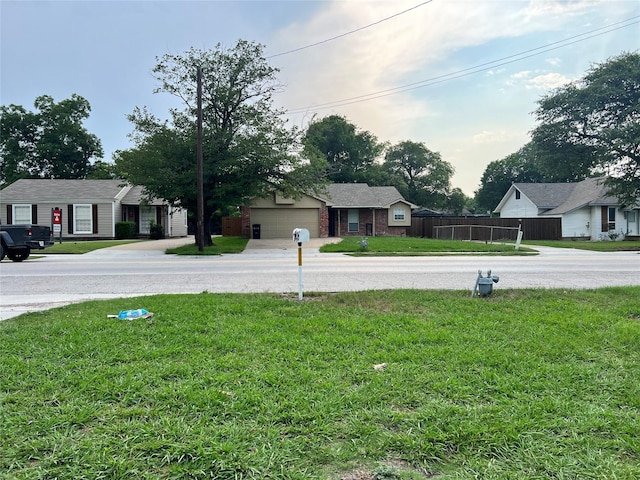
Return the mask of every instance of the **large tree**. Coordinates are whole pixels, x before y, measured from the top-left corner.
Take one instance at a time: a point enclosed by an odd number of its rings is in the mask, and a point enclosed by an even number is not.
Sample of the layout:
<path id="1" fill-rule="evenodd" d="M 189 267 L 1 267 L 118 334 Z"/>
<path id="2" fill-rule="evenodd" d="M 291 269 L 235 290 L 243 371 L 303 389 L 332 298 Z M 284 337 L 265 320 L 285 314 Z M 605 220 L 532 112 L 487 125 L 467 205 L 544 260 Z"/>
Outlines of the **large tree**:
<path id="1" fill-rule="evenodd" d="M 83 126 L 83 121 L 88 118 L 91 110 L 89 101 L 74 93 L 70 98 L 57 103 L 48 95 L 38 96 L 34 102 L 35 112 L 28 111 L 24 107 L 12 104 L 0 107 L 0 185 L 11 183 L 20 178 L 46 178 L 69 179 L 85 178 L 93 169 L 92 159 L 102 158 L 103 153 L 100 140 Z"/>
<path id="2" fill-rule="evenodd" d="M 299 154 L 299 132 L 286 128 L 283 112 L 272 107 L 272 94 L 282 88 L 276 79 L 277 69 L 268 65 L 263 55 L 262 45 L 240 40 L 234 47 L 227 49 L 218 44 L 214 50 L 190 49 L 182 55 L 163 55 L 153 71 L 160 84 L 156 92 L 167 92 L 181 98 L 184 108 L 170 110 L 170 121 L 161 121 L 145 109 L 136 108 L 129 118 L 135 129 L 132 135 L 136 147 L 115 153 L 117 173 L 133 183 L 143 185 L 149 196 L 161 198 L 195 212 L 197 204 L 196 172 L 197 118 L 197 65 L 202 69 L 204 204 L 205 219 L 209 219 L 216 211 L 238 206 L 250 199 L 274 189 L 294 196 L 305 190 L 314 188 L 320 181 L 325 166 L 316 156 L 306 160 Z M 209 222 L 205 220 L 205 242 L 211 244 Z"/>
<path id="3" fill-rule="evenodd" d="M 492 212 L 513 183 L 537 183 L 545 181 L 545 177 L 539 170 L 535 162 L 535 158 L 531 153 L 528 145 L 514 153 L 509 155 L 503 159 L 494 161 L 488 164 L 481 178 L 481 184 L 479 189 L 475 193 L 475 198 L 476 208 L 478 212 Z"/>
<path id="4" fill-rule="evenodd" d="M 400 183 L 395 185 L 407 200 L 418 205 L 433 208 L 446 208 L 451 187 L 450 179 L 454 172 L 454 168 L 450 163 L 443 160 L 438 152 L 433 152 L 422 143 L 410 141 L 404 141 L 388 148 L 385 156 L 384 167 L 390 174 L 390 179 L 399 179 Z"/>
<path id="5" fill-rule="evenodd" d="M 555 90 L 541 99 L 535 113 L 540 125 L 533 131 L 533 137 L 558 147 L 569 145 L 582 149 L 587 163 L 593 160 L 593 164 L 611 176 L 611 193 L 616 194 L 624 203 L 633 204 L 640 195 L 640 53 L 624 53 L 601 64 L 593 66 L 582 79 Z"/>
<path id="6" fill-rule="evenodd" d="M 376 160 L 381 154 L 384 148 L 373 134 L 367 131 L 359 131 L 356 126 L 340 115 L 332 115 L 312 122 L 308 127 L 303 139 L 305 150 L 309 155 L 314 154 L 324 158 L 327 163 L 327 179 L 332 182 L 343 183 L 361 182 L 375 184 L 379 182 Z"/>

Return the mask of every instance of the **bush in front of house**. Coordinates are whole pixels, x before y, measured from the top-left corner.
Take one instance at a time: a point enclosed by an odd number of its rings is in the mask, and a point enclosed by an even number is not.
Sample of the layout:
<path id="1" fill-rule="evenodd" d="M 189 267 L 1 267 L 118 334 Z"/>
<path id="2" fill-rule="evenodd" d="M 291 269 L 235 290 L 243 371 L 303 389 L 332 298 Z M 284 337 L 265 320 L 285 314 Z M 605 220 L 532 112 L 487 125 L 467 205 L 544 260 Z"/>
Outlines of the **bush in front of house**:
<path id="1" fill-rule="evenodd" d="M 135 238 L 136 234 L 136 226 L 135 222 L 129 222 L 123 221 L 125 222 L 117 222 L 115 225 L 115 233 L 116 239 L 131 239 Z"/>
<path id="2" fill-rule="evenodd" d="M 149 238 L 154 240 L 163 239 L 165 236 L 164 231 L 164 227 L 160 224 L 153 222 L 151 222 L 150 227 L 150 234 Z"/>

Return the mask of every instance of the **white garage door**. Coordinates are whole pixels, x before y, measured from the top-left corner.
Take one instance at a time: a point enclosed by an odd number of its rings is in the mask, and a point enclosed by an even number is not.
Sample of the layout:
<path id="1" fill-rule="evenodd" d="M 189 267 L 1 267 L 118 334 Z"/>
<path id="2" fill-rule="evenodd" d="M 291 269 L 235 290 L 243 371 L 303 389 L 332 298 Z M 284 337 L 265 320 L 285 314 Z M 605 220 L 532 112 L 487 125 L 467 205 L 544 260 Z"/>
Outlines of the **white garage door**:
<path id="1" fill-rule="evenodd" d="M 284 238 L 291 238 L 293 229 L 296 228 L 304 228 L 308 229 L 311 237 L 319 238 L 319 210 L 310 208 L 308 209 L 256 209 L 251 209 L 251 216 L 252 232 L 254 224 L 259 224 L 261 232 L 261 239 Z"/>

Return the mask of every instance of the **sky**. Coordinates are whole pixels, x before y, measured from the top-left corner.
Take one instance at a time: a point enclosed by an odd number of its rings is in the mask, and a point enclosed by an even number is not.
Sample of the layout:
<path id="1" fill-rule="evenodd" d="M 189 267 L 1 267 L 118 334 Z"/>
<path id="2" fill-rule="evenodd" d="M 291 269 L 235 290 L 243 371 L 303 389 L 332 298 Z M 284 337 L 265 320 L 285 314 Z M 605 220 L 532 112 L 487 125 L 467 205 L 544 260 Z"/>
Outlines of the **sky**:
<path id="1" fill-rule="evenodd" d="M 456 169 L 451 184 L 472 197 L 487 165 L 524 147 L 536 122 L 533 113 L 541 96 L 584 76 L 590 68 L 622 53 L 640 51 L 640 0 L 298 0 L 294 1 L 136 0 L 68 0 L 62 1 L 0 0 L 0 103 L 21 105 L 31 111 L 36 97 L 47 94 L 59 102 L 75 93 L 89 100 L 92 110 L 84 126 L 101 140 L 105 153 L 104 160 L 110 161 L 114 151 L 133 147 L 128 137 L 133 129 L 126 117 L 137 107 L 146 107 L 159 118 L 167 118 L 169 108 L 179 106 L 176 98 L 164 93 L 152 93 L 159 84 L 151 73 L 158 56 L 183 53 L 191 48 L 231 48 L 239 39 L 261 43 L 270 64 L 279 69 L 278 78 L 284 87 L 274 98 L 274 107 L 285 109 L 290 124 L 305 129 L 310 122 L 336 113 L 383 142 L 394 144 L 406 140 L 423 143 Z"/>

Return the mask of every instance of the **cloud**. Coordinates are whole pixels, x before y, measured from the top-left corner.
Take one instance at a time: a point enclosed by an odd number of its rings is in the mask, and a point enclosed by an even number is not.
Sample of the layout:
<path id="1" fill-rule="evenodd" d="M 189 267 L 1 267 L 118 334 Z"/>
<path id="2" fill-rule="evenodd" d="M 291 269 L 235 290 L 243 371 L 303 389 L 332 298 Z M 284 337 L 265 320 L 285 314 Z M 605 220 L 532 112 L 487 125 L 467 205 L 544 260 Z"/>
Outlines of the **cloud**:
<path id="1" fill-rule="evenodd" d="M 557 73 L 547 73 L 531 78 L 526 84 L 526 88 L 528 89 L 547 90 L 557 88 L 567 84 L 571 82 L 571 79 L 561 74 Z"/>

